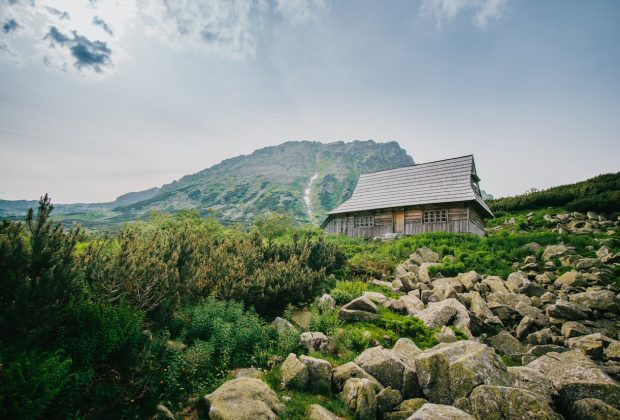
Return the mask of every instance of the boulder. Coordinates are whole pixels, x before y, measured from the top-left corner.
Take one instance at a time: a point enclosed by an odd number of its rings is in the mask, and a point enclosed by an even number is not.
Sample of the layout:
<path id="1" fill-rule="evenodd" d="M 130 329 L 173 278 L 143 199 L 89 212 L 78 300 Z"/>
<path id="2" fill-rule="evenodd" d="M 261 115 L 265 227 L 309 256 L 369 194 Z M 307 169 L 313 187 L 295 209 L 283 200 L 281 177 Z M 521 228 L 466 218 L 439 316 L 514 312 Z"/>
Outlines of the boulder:
<path id="1" fill-rule="evenodd" d="M 368 322 L 376 320 L 380 318 L 378 314 L 370 312 L 358 310 L 350 310 L 341 308 L 338 314 L 340 320 L 344 322 Z"/>
<path id="2" fill-rule="evenodd" d="M 420 398 L 415 398 L 413 399 L 408 399 L 403 401 L 394 411 L 384 414 L 384 420 L 403 420 L 407 419 L 423 406 L 423 405 L 427 403 L 427 400 Z"/>
<path id="3" fill-rule="evenodd" d="M 278 333 L 291 332 L 297 332 L 297 328 L 289 321 L 285 319 L 280 317 L 276 317 L 273 322 L 272 322 L 276 329 Z"/>
<path id="4" fill-rule="evenodd" d="M 401 393 L 397 390 L 392 389 L 391 387 L 387 387 L 382 390 L 376 395 L 377 405 L 377 411 L 380 416 L 392 410 L 396 407 L 402 402 L 402 398 Z"/>
<path id="5" fill-rule="evenodd" d="M 377 308 L 374 302 L 371 301 L 367 296 L 361 296 L 355 299 L 342 306 L 342 309 L 349 310 L 361 311 L 373 313 L 377 314 Z"/>
<path id="6" fill-rule="evenodd" d="M 618 409 L 620 405 L 620 385 L 613 380 L 585 355 L 580 351 L 575 350 L 562 353 L 549 353 L 531 362 L 528 367 L 539 371 L 551 380 L 555 389 L 558 393 L 558 401 L 564 409 L 570 410 L 574 402 L 586 398 L 598 398 Z"/>
<path id="7" fill-rule="evenodd" d="M 523 354 L 527 351 L 527 347 L 525 346 L 518 340 L 509 333 L 505 331 L 501 331 L 501 332 L 494 336 L 490 337 L 486 340 L 488 344 L 494 348 L 499 352 L 506 355 L 511 356 L 515 356 Z"/>
<path id="8" fill-rule="evenodd" d="M 456 278 L 463 286 L 468 291 L 472 290 L 476 284 L 480 282 L 480 275 L 474 271 L 472 271 L 465 273 L 459 273 Z"/>
<path id="9" fill-rule="evenodd" d="M 378 292 L 368 291 L 364 291 L 362 295 L 362 296 L 367 298 L 371 301 L 376 304 L 381 304 L 385 303 L 388 299 L 386 298 L 384 294 Z"/>
<path id="10" fill-rule="evenodd" d="M 434 280 L 431 282 L 434 293 L 442 298 L 442 300 L 454 296 L 450 296 L 455 292 L 460 293 L 464 291 L 462 283 L 455 278 L 444 277 Z"/>
<path id="11" fill-rule="evenodd" d="M 374 385 L 368 379 L 362 378 L 352 378 L 346 381 L 341 396 L 342 400 L 346 403 L 349 408 L 354 414 L 356 419 L 361 420 L 372 420 L 376 419 L 377 406 L 377 402 L 375 394 Z"/>
<path id="12" fill-rule="evenodd" d="M 530 347 L 526 353 L 522 357 L 522 365 L 527 365 L 534 360 L 546 354 L 551 352 L 560 353 L 567 351 L 568 349 L 562 346 L 551 344 L 544 344 L 542 345 L 537 345 Z"/>
<path id="13" fill-rule="evenodd" d="M 328 349 L 330 342 L 329 338 L 324 334 L 320 332 L 305 332 L 300 335 L 300 345 L 308 352 L 325 351 Z"/>
<path id="14" fill-rule="evenodd" d="M 563 324 L 561 328 L 561 334 L 567 338 L 571 338 L 586 335 L 593 333 L 593 330 L 576 321 L 568 321 Z"/>
<path id="15" fill-rule="evenodd" d="M 573 287 L 585 286 L 587 283 L 580 272 L 574 270 L 565 273 L 556 279 L 554 283 L 555 287 L 561 287 L 565 285 Z"/>
<path id="16" fill-rule="evenodd" d="M 533 329 L 536 324 L 536 322 L 531 318 L 527 316 L 524 316 L 519 323 L 516 328 L 516 337 L 520 339 L 527 335 Z"/>
<path id="17" fill-rule="evenodd" d="M 308 384 L 310 376 L 308 367 L 293 353 L 290 353 L 281 366 L 281 372 L 283 384 L 285 388 L 294 389 L 305 389 Z"/>
<path id="18" fill-rule="evenodd" d="M 284 410 L 284 406 L 280 403 L 276 394 L 269 386 L 259 379 L 242 377 L 226 382 L 212 393 L 205 396 L 204 399 L 209 410 L 208 414 L 210 419 L 215 420 L 253 420 L 258 419 L 275 420 L 279 418 L 278 415 L 283 414 Z"/>
<path id="19" fill-rule="evenodd" d="M 408 365 L 413 366 L 415 362 L 415 357 L 422 352 L 412 340 L 408 338 L 399 338 L 393 347 L 391 351 L 403 361 Z"/>
<path id="20" fill-rule="evenodd" d="M 364 370 L 354 362 L 349 362 L 342 365 L 338 366 L 332 370 L 332 386 L 338 391 L 342 391 L 344 385 L 348 379 L 355 378 L 365 378 L 372 382 L 375 387 L 376 392 L 379 392 L 383 387 L 374 377 Z"/>
<path id="21" fill-rule="evenodd" d="M 566 343 L 567 347 L 571 349 L 578 349 L 582 351 L 592 359 L 602 359 L 604 350 L 603 336 L 599 333 L 591 334 L 577 337 L 569 338 Z"/>
<path id="22" fill-rule="evenodd" d="M 429 303 L 427 308 L 417 313 L 417 317 L 429 328 L 437 328 L 451 323 L 467 335 L 471 337 L 471 332 L 469 331 L 470 319 L 468 311 L 464 305 L 454 298 L 452 298 L 437 302 Z"/>
<path id="23" fill-rule="evenodd" d="M 420 265 L 418 276 L 420 282 L 425 283 L 430 283 L 431 281 L 430 275 L 428 270 L 432 267 L 438 265 L 439 265 L 439 263 L 427 262 L 429 263 L 424 263 Z"/>
<path id="24" fill-rule="evenodd" d="M 561 257 L 562 256 L 575 254 L 574 250 L 562 244 L 557 245 L 550 245 L 546 247 L 542 255 L 542 260 L 547 261 L 552 259 Z"/>
<path id="25" fill-rule="evenodd" d="M 571 412 L 571 417 L 575 420 L 597 420 L 620 419 L 620 411 L 612 406 L 599 399 L 591 398 L 586 398 L 574 402 Z"/>
<path id="26" fill-rule="evenodd" d="M 486 301 L 482 298 L 478 292 L 473 292 L 473 290 L 470 294 L 471 301 L 470 305 L 470 309 L 474 315 L 484 323 L 488 325 L 489 324 L 502 325 L 502 321 L 496 316 L 492 312 L 487 305 Z"/>
<path id="27" fill-rule="evenodd" d="M 308 386 L 318 391 L 328 392 L 331 388 L 332 374 L 332 366 L 328 361 L 308 356 L 303 355 L 299 358 L 302 363 L 308 367 L 309 379 Z"/>
<path id="28" fill-rule="evenodd" d="M 334 310 L 336 306 L 336 302 L 334 298 L 330 295 L 326 293 L 324 294 L 323 294 L 319 300 L 317 305 L 320 312 L 330 312 Z"/>
<path id="29" fill-rule="evenodd" d="M 605 355 L 607 359 L 616 361 L 620 361 L 620 341 L 614 341 L 609 344 L 606 348 L 604 352 Z"/>
<path id="30" fill-rule="evenodd" d="M 508 307 L 515 313 L 517 306 L 526 305 L 531 305 L 531 300 L 527 296 L 508 292 L 502 293 L 492 293 L 488 295 L 486 299 L 490 309 L 492 303 Z"/>
<path id="31" fill-rule="evenodd" d="M 525 366 L 520 366 L 518 367 L 508 367 L 509 382 L 510 386 L 527 390 L 536 395 L 543 397 L 548 404 L 553 404 L 553 399 L 556 394 L 551 381 L 538 371 Z"/>
<path id="32" fill-rule="evenodd" d="M 363 352 L 355 359 L 355 363 L 379 381 L 385 387 L 389 386 L 400 391 L 403 391 L 403 377 L 407 366 L 398 356 L 391 351 L 379 346 L 367 349 Z"/>
<path id="33" fill-rule="evenodd" d="M 546 310 L 547 316 L 555 318 L 563 319 L 568 320 L 578 320 L 587 319 L 591 311 L 587 308 L 581 305 L 575 303 L 560 299 L 553 304 L 547 306 Z"/>
<path id="34" fill-rule="evenodd" d="M 598 290 L 594 289 L 589 289 L 584 292 L 571 295 L 569 297 L 569 301 L 590 309 L 597 309 L 603 311 L 618 312 L 618 306 L 615 300 L 615 294 L 610 290 L 602 289 Z"/>
<path id="35" fill-rule="evenodd" d="M 471 408 L 471 412 L 477 419 L 494 420 L 512 419 L 519 420 L 528 420 L 532 419 L 549 420 L 556 420 L 556 415 L 545 399 L 525 389 L 502 386 L 482 385 L 475 388 L 469 397 Z"/>
<path id="36" fill-rule="evenodd" d="M 490 276 L 485 278 L 481 282 L 481 284 L 487 286 L 492 293 L 510 293 L 510 290 L 506 286 L 505 282 L 502 278 L 495 276 Z"/>
<path id="37" fill-rule="evenodd" d="M 449 404 L 461 397 L 467 396 L 472 389 L 480 384 L 508 385 L 508 377 L 507 368 L 492 348 L 474 341 L 464 340 L 449 344 L 440 344 L 419 354 L 414 361 L 419 384 L 427 397 L 432 402 Z"/>
<path id="38" fill-rule="evenodd" d="M 318 404 L 312 404 L 307 407 L 304 418 L 308 420 L 338 420 L 339 418 L 338 416 L 327 409 Z"/>
<path id="39" fill-rule="evenodd" d="M 553 333 L 548 327 L 543 329 L 535 332 L 528 335 L 526 338 L 527 343 L 535 346 L 538 345 L 544 345 L 549 343 L 552 341 Z"/>
<path id="40" fill-rule="evenodd" d="M 388 306 L 389 307 L 396 312 L 405 313 L 409 315 L 416 315 L 420 311 L 424 309 L 425 305 L 418 297 L 413 294 L 406 294 L 408 295 L 401 296 L 396 300 L 390 302 Z"/>
<path id="41" fill-rule="evenodd" d="M 434 252 L 426 247 L 421 247 L 414 252 L 410 257 L 410 261 L 411 261 L 420 265 L 424 263 L 436 263 L 440 261 L 440 257 L 438 253 Z"/>
<path id="42" fill-rule="evenodd" d="M 446 420 L 474 420 L 474 418 L 468 414 L 454 407 L 447 405 L 443 405 L 427 403 L 423 405 L 420 409 L 413 414 L 408 420 L 435 420 L 439 419 Z"/>

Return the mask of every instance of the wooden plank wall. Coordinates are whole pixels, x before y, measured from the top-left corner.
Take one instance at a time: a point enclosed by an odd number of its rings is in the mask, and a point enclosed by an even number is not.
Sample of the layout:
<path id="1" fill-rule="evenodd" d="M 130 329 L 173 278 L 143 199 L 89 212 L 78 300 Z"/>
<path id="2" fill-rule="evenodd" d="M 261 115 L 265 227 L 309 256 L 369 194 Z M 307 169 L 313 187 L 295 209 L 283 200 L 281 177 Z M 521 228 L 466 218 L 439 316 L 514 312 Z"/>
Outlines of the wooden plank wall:
<path id="1" fill-rule="evenodd" d="M 476 208 L 465 203 L 450 203 L 449 206 L 440 204 L 434 205 L 417 206 L 405 208 L 405 235 L 411 235 L 441 231 L 448 232 L 469 232 L 480 235 L 484 235 L 484 222 Z M 355 227 L 355 214 L 333 216 L 324 229 L 329 233 L 342 233 L 350 236 L 369 237 L 381 237 L 393 232 L 393 209 L 381 209 L 370 212 L 358 213 L 359 216 L 373 214 L 375 218 L 375 227 Z M 423 223 L 423 210 L 442 210 L 448 209 L 448 222 Z"/>

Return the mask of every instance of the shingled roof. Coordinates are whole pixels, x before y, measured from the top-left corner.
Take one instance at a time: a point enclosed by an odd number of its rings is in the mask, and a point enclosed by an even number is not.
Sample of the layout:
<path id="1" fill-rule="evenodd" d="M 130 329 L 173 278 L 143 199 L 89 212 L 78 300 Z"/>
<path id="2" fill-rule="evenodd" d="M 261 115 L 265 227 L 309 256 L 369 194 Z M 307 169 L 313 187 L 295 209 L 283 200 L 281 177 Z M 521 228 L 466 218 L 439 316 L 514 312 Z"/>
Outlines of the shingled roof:
<path id="1" fill-rule="evenodd" d="M 409 206 L 452 202 L 475 201 L 490 217 L 494 216 L 482 198 L 474 189 L 472 185 L 472 175 L 478 181 L 473 155 L 460 157 L 361 175 L 351 198 L 329 213 L 330 215 L 368 210 Z"/>

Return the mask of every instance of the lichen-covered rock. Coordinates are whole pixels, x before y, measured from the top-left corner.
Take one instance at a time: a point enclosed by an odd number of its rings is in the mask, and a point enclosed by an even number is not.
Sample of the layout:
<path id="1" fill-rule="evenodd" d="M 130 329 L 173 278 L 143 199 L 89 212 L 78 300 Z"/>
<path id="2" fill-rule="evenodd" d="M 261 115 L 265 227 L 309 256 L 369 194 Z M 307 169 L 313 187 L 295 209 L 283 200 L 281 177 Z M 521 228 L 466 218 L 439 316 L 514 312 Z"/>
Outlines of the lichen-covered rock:
<path id="1" fill-rule="evenodd" d="M 399 338 L 393 347 L 391 351 L 402 360 L 409 365 L 413 367 L 414 363 L 415 357 L 422 352 L 412 340 L 408 338 Z"/>
<path id="2" fill-rule="evenodd" d="M 423 398 L 414 398 L 402 401 L 401 404 L 392 411 L 383 415 L 384 420 L 403 420 L 407 419 L 423 406 L 425 404 L 429 402 Z"/>
<path id="3" fill-rule="evenodd" d="M 501 353 L 509 356 L 520 355 L 527 351 L 527 347 L 525 346 L 518 340 L 509 333 L 505 331 L 501 331 L 501 332 L 494 336 L 490 337 L 485 341 L 494 348 Z"/>
<path id="4" fill-rule="evenodd" d="M 520 339 L 524 337 L 531 332 L 534 327 L 536 324 L 533 318 L 527 317 L 529 316 L 524 316 L 519 323 L 516 328 L 516 336 L 519 340 Z"/>
<path id="5" fill-rule="evenodd" d="M 546 310 L 547 316 L 555 318 L 570 320 L 578 320 L 587 319 L 590 312 L 591 311 L 587 308 L 581 305 L 563 300 L 558 300 L 553 304 L 547 306 Z"/>
<path id="6" fill-rule="evenodd" d="M 474 418 L 468 414 L 454 407 L 447 405 L 443 405 L 427 403 L 423 405 L 420 409 L 413 414 L 408 420 L 435 420 L 439 419 L 446 420 L 474 420 Z"/>
<path id="7" fill-rule="evenodd" d="M 561 287 L 564 285 L 575 287 L 582 286 L 586 285 L 586 281 L 583 277 L 580 272 L 574 270 L 565 273 L 556 279 L 554 283 L 555 287 Z"/>
<path id="8" fill-rule="evenodd" d="M 502 325 L 502 321 L 496 316 L 493 313 L 489 308 L 485 300 L 481 297 L 479 293 L 472 291 L 470 294 L 471 303 L 470 304 L 470 308 L 473 314 L 485 324 L 491 324 Z"/>
<path id="9" fill-rule="evenodd" d="M 403 390 L 403 380 L 406 364 L 395 354 L 391 351 L 379 346 L 367 349 L 363 352 L 355 359 L 355 363 L 379 381 L 385 387 L 390 386 L 394 389 Z"/>
<path id="10" fill-rule="evenodd" d="M 312 404 L 307 407 L 304 418 L 307 420 L 338 420 L 339 418 L 338 416 L 327 409 L 318 404 Z"/>
<path id="11" fill-rule="evenodd" d="M 491 291 L 493 293 L 511 293 L 506 286 L 505 282 L 502 278 L 495 276 L 490 276 L 485 278 L 481 281 L 481 285 L 487 286 Z"/>
<path id="12" fill-rule="evenodd" d="M 440 257 L 439 254 L 433 251 L 426 247 L 421 247 L 414 252 L 410 257 L 410 261 L 411 261 L 420 265 L 424 263 L 427 263 L 431 262 L 436 263 L 440 261 Z"/>
<path id="13" fill-rule="evenodd" d="M 349 310 L 361 311 L 373 313 L 377 313 L 377 308 L 374 302 L 371 301 L 367 296 L 361 296 L 355 299 L 342 306 L 342 309 Z"/>
<path id="14" fill-rule="evenodd" d="M 383 304 L 388 300 L 384 294 L 378 292 L 370 291 L 364 291 L 362 295 L 362 296 L 367 298 L 371 301 L 376 304 Z"/>
<path id="15" fill-rule="evenodd" d="M 472 389 L 481 384 L 505 385 L 509 383 L 507 368 L 492 348 L 474 341 L 464 340 L 449 344 L 440 344 L 418 355 L 415 360 L 415 364 L 418 381 L 424 393 L 431 402 L 450 404 L 455 400 L 461 397 L 467 396 Z"/>
<path id="16" fill-rule="evenodd" d="M 576 321 L 568 321 L 563 324 L 561 328 L 561 334 L 567 338 L 571 338 L 590 334 L 594 332 L 591 328 L 587 327 L 580 323 Z"/>
<path id="17" fill-rule="evenodd" d="M 591 309 L 598 309 L 603 311 L 618 312 L 618 306 L 615 300 L 615 294 L 610 290 L 603 289 L 599 290 L 589 289 L 584 292 L 574 294 L 569 296 L 569 300 L 572 302 Z"/>
<path id="18" fill-rule="evenodd" d="M 455 326 L 467 335 L 471 337 L 471 332 L 469 331 L 470 319 L 467 308 L 459 301 L 453 298 L 449 298 L 442 301 L 429 303 L 428 307 L 422 311 L 418 312 L 416 316 L 429 328 L 436 328 L 451 324 Z"/>
<path id="19" fill-rule="evenodd" d="M 402 402 L 402 397 L 401 393 L 397 390 L 387 387 L 379 392 L 376 396 L 377 404 L 377 411 L 380 416 L 392 410 Z"/>
<path id="20" fill-rule="evenodd" d="M 580 351 L 575 350 L 562 353 L 552 352 L 540 357 L 529 364 L 528 367 L 537 370 L 550 379 L 559 396 L 558 401 L 565 409 L 569 410 L 573 403 L 583 398 L 597 398 L 619 409 L 620 404 L 620 384 L 613 380 L 592 361 Z"/>
<path id="21" fill-rule="evenodd" d="M 508 367 L 508 371 L 510 386 L 527 390 L 539 396 L 543 397 L 548 404 L 552 404 L 554 396 L 556 395 L 553 385 L 550 380 L 537 370 L 522 366 L 518 367 Z"/>
<path id="22" fill-rule="evenodd" d="M 397 300 L 390 302 L 390 307 L 394 310 L 398 312 L 405 313 L 409 315 L 415 315 L 419 312 L 424 309 L 425 305 L 418 297 L 412 294 L 406 294 L 408 295 L 400 296 Z"/>
<path id="23" fill-rule="evenodd" d="M 471 271 L 466 273 L 459 273 L 456 279 L 462 284 L 465 289 L 469 291 L 473 289 L 476 284 L 480 281 L 480 275 L 474 271 Z"/>
<path id="24" fill-rule="evenodd" d="M 603 355 L 604 349 L 603 336 L 599 333 L 595 333 L 587 335 L 571 338 L 567 340 L 567 347 L 571 349 L 578 349 L 582 351 L 592 359 L 601 359 Z"/>
<path id="25" fill-rule="evenodd" d="M 526 420 L 534 419 L 547 420 L 556 420 L 556 415 L 552 409 L 543 398 L 529 391 L 519 388 L 501 386 L 481 385 L 474 389 L 471 393 L 469 397 L 472 413 L 476 418 L 488 420 L 501 420 L 505 419 Z"/>
<path id="26" fill-rule="evenodd" d="M 543 261 L 548 261 L 554 258 L 558 258 L 562 256 L 575 254 L 574 250 L 562 244 L 556 245 L 550 245 L 546 247 L 542 255 Z"/>
<path id="27" fill-rule="evenodd" d="M 344 385 L 348 379 L 355 378 L 364 378 L 370 380 L 374 385 L 377 393 L 384 387 L 374 377 L 364 370 L 354 362 L 349 362 L 342 365 L 338 366 L 332 370 L 332 384 L 337 391 L 342 391 Z"/>
<path id="28" fill-rule="evenodd" d="M 609 344 L 604 351 L 604 353 L 607 359 L 616 361 L 620 361 L 620 341 L 614 341 Z"/>
<path id="29" fill-rule="evenodd" d="M 273 322 L 273 324 L 278 332 L 279 333 L 287 332 L 289 331 L 293 332 L 297 332 L 297 328 L 289 321 L 285 319 L 280 317 L 276 317 Z"/>
<path id="30" fill-rule="evenodd" d="M 620 419 L 620 410 L 617 409 L 599 399 L 591 398 L 586 398 L 577 401 L 572 405 L 571 416 L 574 420 L 599 420 Z"/>
<path id="31" fill-rule="evenodd" d="M 345 322 L 367 322 L 376 320 L 380 318 L 378 314 L 370 312 L 359 310 L 352 310 L 341 308 L 339 312 L 339 319 Z"/>
<path id="32" fill-rule="evenodd" d="M 322 332 L 305 332 L 300 335 L 300 345 L 308 352 L 325 351 L 328 349 L 330 342 L 329 338 Z"/>
<path id="33" fill-rule="evenodd" d="M 542 345 L 535 345 L 529 348 L 527 352 L 522 356 L 522 365 L 526 365 L 539 357 L 551 352 L 561 353 L 569 350 L 562 346 L 551 344 L 544 344 Z"/>
<path id="34" fill-rule="evenodd" d="M 346 403 L 349 408 L 354 414 L 356 419 L 361 420 L 376 420 L 377 404 L 374 386 L 368 379 L 362 378 L 350 378 L 345 384 L 341 396 L 342 400 Z"/>
<path id="35" fill-rule="evenodd" d="M 253 378 L 242 377 L 226 382 L 212 393 L 205 396 L 206 404 L 209 408 L 209 418 L 213 420 L 253 420 L 257 419 L 274 420 L 278 419 L 278 415 L 283 413 L 284 407 L 278 399 L 277 394 L 266 384 L 260 380 Z"/>
<path id="36" fill-rule="evenodd" d="M 319 391 L 329 391 L 331 387 L 332 373 L 332 366 L 328 361 L 308 356 L 303 355 L 299 358 L 302 363 L 308 367 L 309 379 L 308 385 L 309 387 Z"/>
<path id="37" fill-rule="evenodd" d="M 545 289 L 534 282 L 530 281 L 525 273 L 519 271 L 517 272 L 511 273 L 506 281 L 506 286 L 511 292 L 523 294 L 530 297 L 535 296 L 539 297 L 543 295 L 546 291 Z"/>
<path id="38" fill-rule="evenodd" d="M 308 367 L 293 353 L 290 353 L 281 366 L 281 372 L 283 384 L 285 388 L 296 389 L 305 389 L 308 383 L 310 376 Z"/>

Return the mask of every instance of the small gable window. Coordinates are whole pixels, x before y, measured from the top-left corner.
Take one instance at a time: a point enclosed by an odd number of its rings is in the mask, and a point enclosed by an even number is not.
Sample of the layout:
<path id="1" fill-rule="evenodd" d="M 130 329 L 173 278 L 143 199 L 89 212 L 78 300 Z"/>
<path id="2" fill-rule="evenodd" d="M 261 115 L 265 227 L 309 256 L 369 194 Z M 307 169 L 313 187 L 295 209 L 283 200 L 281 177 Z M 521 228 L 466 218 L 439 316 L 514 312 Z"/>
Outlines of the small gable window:
<path id="1" fill-rule="evenodd" d="M 359 216 L 355 217 L 355 227 L 370 227 L 374 226 L 374 216 L 370 215 L 368 216 Z"/>
<path id="2" fill-rule="evenodd" d="M 424 223 L 445 222 L 447 222 L 447 210 L 431 210 L 427 211 L 424 211 Z"/>

